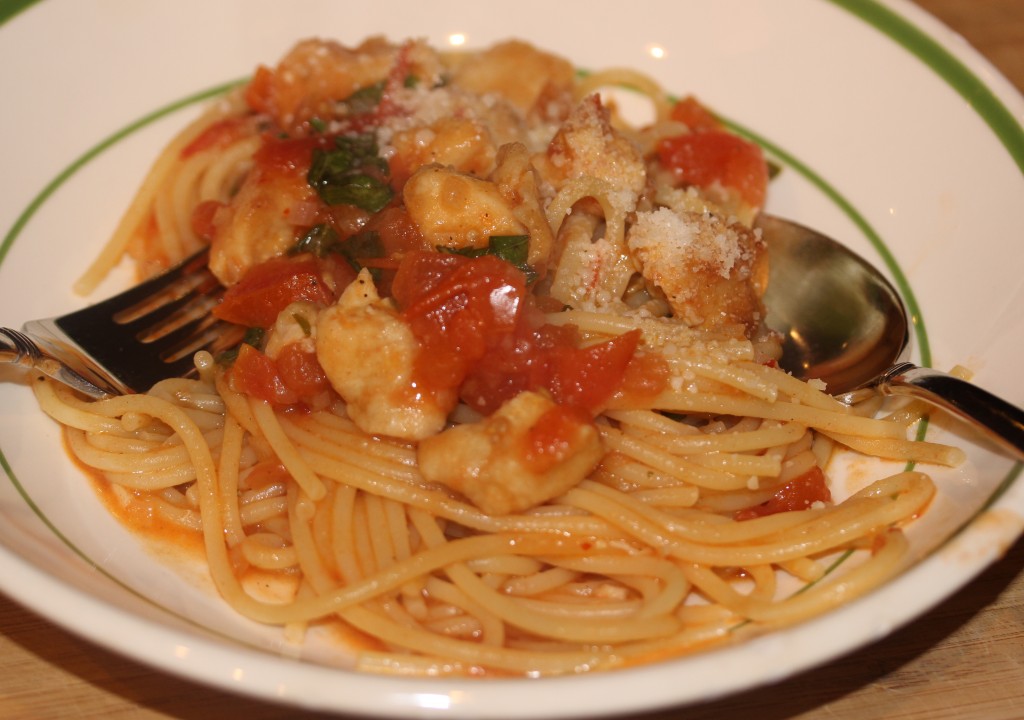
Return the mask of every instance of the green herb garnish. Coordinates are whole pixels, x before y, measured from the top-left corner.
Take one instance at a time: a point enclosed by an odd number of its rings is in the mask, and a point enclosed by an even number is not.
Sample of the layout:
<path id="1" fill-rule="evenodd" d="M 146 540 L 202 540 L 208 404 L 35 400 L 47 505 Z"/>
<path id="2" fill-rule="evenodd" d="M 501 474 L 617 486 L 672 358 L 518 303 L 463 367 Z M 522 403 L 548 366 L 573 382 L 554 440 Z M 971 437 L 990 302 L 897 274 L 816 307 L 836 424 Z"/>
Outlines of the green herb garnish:
<path id="1" fill-rule="evenodd" d="M 533 282 L 537 277 L 537 273 L 528 263 L 529 235 L 498 235 L 489 237 L 488 246 L 484 248 L 449 248 L 442 246 L 437 247 L 438 251 L 470 257 L 479 257 L 487 255 L 492 255 L 511 264 L 526 274 L 527 283 Z"/>
<path id="2" fill-rule="evenodd" d="M 262 328 L 254 327 L 249 327 L 246 331 L 241 341 L 238 345 L 219 354 L 216 360 L 219 364 L 227 365 L 233 363 L 238 355 L 241 344 L 248 344 L 255 348 L 260 349 L 267 332 Z"/>
<path id="3" fill-rule="evenodd" d="M 331 205 L 347 204 L 372 212 L 378 212 L 388 204 L 394 195 L 386 179 L 389 174 L 387 162 L 379 157 L 375 137 L 371 134 L 351 136 L 339 136 L 335 138 L 335 149 L 328 151 L 318 148 L 314 149 L 311 165 L 306 179 L 326 204 Z"/>
<path id="4" fill-rule="evenodd" d="M 358 273 L 364 266 L 360 260 L 370 258 L 382 258 L 387 256 L 379 234 L 372 230 L 363 231 L 341 240 L 337 232 L 327 224 L 320 224 L 313 227 L 288 250 L 289 255 L 310 253 L 322 259 L 332 253 L 342 256 Z M 375 279 L 379 279 L 379 268 L 371 268 L 370 270 Z"/>
<path id="5" fill-rule="evenodd" d="M 306 337 L 311 336 L 312 328 L 308 319 L 300 313 L 296 312 L 292 314 L 293 320 L 298 324 Z"/>
<path id="6" fill-rule="evenodd" d="M 338 233 L 328 224 L 319 224 L 313 227 L 288 250 L 288 255 L 296 255 L 304 253 L 310 253 L 318 257 L 323 258 L 339 240 Z"/>
<path id="7" fill-rule="evenodd" d="M 369 113 L 375 110 L 383 98 L 383 94 L 386 84 L 383 80 L 374 84 L 358 89 L 342 102 L 349 113 L 357 115 Z"/>

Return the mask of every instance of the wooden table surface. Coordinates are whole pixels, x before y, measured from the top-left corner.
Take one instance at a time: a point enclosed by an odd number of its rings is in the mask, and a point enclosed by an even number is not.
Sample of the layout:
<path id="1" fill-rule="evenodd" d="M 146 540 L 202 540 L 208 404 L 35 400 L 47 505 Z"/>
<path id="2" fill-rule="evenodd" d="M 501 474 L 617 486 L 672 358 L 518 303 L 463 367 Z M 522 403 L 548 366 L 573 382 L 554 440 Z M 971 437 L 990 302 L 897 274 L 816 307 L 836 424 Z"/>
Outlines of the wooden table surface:
<path id="1" fill-rule="evenodd" d="M 1004 720 L 1024 718 L 1024 542 L 1019 541 L 1008 553 L 961 592 L 931 612 L 882 641 L 832 663 L 779 684 L 709 703 L 649 716 L 645 720 L 712 720 L 747 717 L 759 720 L 816 720 L 824 718 L 910 720 Z M 235 717 L 257 720 L 314 716 L 212 690 L 155 671 L 97 647 L 58 628 L 0 595 L 0 718 L 44 720 L 51 718 L 176 718 L 194 720 Z M 917 0 L 919 4 L 967 38 L 1020 89 L 1024 90 L 1024 0 Z"/>

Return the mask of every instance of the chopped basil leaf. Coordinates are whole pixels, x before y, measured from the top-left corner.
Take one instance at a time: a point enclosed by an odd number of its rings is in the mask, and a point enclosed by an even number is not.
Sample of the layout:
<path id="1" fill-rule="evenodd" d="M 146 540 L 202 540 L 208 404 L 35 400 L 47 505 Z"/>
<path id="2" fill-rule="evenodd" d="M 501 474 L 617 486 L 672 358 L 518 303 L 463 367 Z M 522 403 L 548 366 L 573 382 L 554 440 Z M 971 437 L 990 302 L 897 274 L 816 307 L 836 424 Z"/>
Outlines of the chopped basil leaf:
<path id="1" fill-rule="evenodd" d="M 374 258 L 382 258 L 387 256 L 379 234 L 375 231 L 369 230 L 352 235 L 343 242 L 337 244 L 331 249 L 344 257 L 358 274 L 364 267 L 361 259 Z M 381 272 L 379 268 L 369 268 L 370 273 L 375 281 L 380 280 Z"/>
<path id="2" fill-rule="evenodd" d="M 365 114 L 374 111 L 382 100 L 385 87 L 385 81 L 376 82 L 378 83 L 361 88 L 353 93 L 347 98 L 342 103 L 351 114 Z"/>
<path id="3" fill-rule="evenodd" d="M 241 341 L 238 345 L 219 354 L 217 358 L 218 363 L 226 365 L 234 362 L 238 355 L 241 344 L 247 344 L 259 349 L 264 339 L 266 333 L 263 328 L 253 327 L 249 327 L 246 331 Z"/>
<path id="4" fill-rule="evenodd" d="M 385 251 L 379 233 L 373 230 L 369 230 L 353 235 L 340 245 L 339 252 L 353 260 L 361 258 L 385 258 Z"/>
<path id="5" fill-rule="evenodd" d="M 248 328 L 242 340 L 242 343 L 248 344 L 259 349 L 264 339 L 266 333 L 265 329 L 257 327 L 251 327 L 253 328 Z"/>
<path id="6" fill-rule="evenodd" d="M 529 240 L 529 235 L 510 235 L 506 236 L 489 236 L 489 247 L 496 256 L 507 261 L 516 266 L 525 266 L 528 258 Z"/>
<path id="7" fill-rule="evenodd" d="M 371 212 L 379 212 L 388 204 L 393 196 L 393 192 L 388 184 L 369 175 L 364 174 L 348 175 L 343 181 L 330 183 L 317 188 L 322 199 L 329 205 L 352 205 Z"/>
<path id="8" fill-rule="evenodd" d="M 304 253 L 310 253 L 322 259 L 331 253 L 340 255 L 358 272 L 363 269 L 362 259 L 371 258 L 382 258 L 387 255 L 378 232 L 370 230 L 361 232 L 342 240 L 334 229 L 325 224 L 319 224 L 312 228 L 289 249 L 288 254 L 293 255 Z M 380 270 L 371 267 L 371 274 L 377 279 Z"/>
<path id="9" fill-rule="evenodd" d="M 303 314 L 296 312 L 291 316 L 300 327 L 306 337 L 311 336 L 312 327 L 309 321 Z"/>
<path id="10" fill-rule="evenodd" d="M 319 133 L 323 133 L 327 128 L 327 124 L 321 119 L 317 117 L 312 117 L 309 121 L 310 125 L 315 132 Z"/>
<path id="11" fill-rule="evenodd" d="M 339 151 L 349 152 L 355 160 L 361 161 L 365 161 L 369 159 L 377 159 L 378 149 L 375 136 L 371 133 L 363 133 L 365 134 L 337 136 L 335 139 L 335 144 Z"/>
<path id="12" fill-rule="evenodd" d="M 386 161 L 379 157 L 375 137 L 371 134 L 350 136 L 339 136 L 335 138 L 335 150 L 314 149 L 311 165 L 307 175 L 307 181 L 317 192 L 323 201 L 329 205 L 349 204 L 371 212 L 378 212 L 392 200 L 393 192 L 388 183 L 379 176 L 387 176 L 389 171 Z"/>
<path id="13" fill-rule="evenodd" d="M 339 241 L 339 237 L 336 231 L 330 226 L 326 224 L 318 224 L 312 228 L 289 249 L 288 254 L 293 255 L 305 253 L 311 253 L 318 257 L 325 257 L 331 250 L 333 245 Z"/>
<path id="14" fill-rule="evenodd" d="M 455 249 L 442 246 L 437 247 L 438 251 L 473 258 L 488 255 L 492 255 L 511 264 L 525 274 L 527 283 L 533 282 L 537 277 L 536 271 L 528 265 L 529 235 L 510 235 L 508 236 L 490 236 L 487 248 L 459 248 Z"/>

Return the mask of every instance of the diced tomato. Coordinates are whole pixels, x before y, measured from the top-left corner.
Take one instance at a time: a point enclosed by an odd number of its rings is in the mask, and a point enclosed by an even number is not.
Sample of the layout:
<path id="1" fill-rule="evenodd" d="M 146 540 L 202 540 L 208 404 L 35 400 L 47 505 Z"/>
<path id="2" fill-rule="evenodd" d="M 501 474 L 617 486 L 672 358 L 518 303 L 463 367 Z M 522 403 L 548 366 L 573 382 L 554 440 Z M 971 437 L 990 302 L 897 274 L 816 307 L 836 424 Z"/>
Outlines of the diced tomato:
<path id="1" fill-rule="evenodd" d="M 314 353 L 306 351 L 297 343 L 286 345 L 275 360 L 254 347 L 243 343 L 236 358 L 229 371 L 229 381 L 233 390 L 279 406 L 294 406 L 303 403 L 310 407 L 319 395 L 332 389 Z"/>
<path id="2" fill-rule="evenodd" d="M 272 101 L 274 72 L 266 66 L 259 66 L 244 93 L 246 104 L 253 110 L 260 113 L 272 114 L 275 109 Z"/>
<path id="3" fill-rule="evenodd" d="M 317 358 L 315 351 L 304 350 L 301 344 L 293 343 L 285 346 L 276 358 L 276 366 L 280 377 L 285 386 L 305 401 L 331 388 L 329 382 Z"/>
<path id="4" fill-rule="evenodd" d="M 194 208 L 190 219 L 191 227 L 194 233 L 200 238 L 207 241 L 211 241 L 215 235 L 216 227 L 214 222 L 217 211 L 224 207 L 223 203 L 214 200 L 202 201 Z"/>
<path id="5" fill-rule="evenodd" d="M 524 390 L 546 390 L 559 405 L 589 414 L 596 413 L 622 385 L 641 338 L 638 330 L 582 349 L 575 328 L 544 325 L 541 315 L 527 301 L 524 273 L 494 256 L 471 258 L 450 254 L 417 252 L 405 256 L 393 281 L 393 294 L 422 348 L 415 379 L 431 390 L 458 388 L 462 401 L 487 415 Z"/>
<path id="6" fill-rule="evenodd" d="M 687 96 L 678 101 L 673 107 L 670 113 L 670 118 L 686 125 L 691 132 L 698 132 L 708 130 L 719 130 L 723 127 L 720 121 L 693 96 Z"/>
<path id="7" fill-rule="evenodd" d="M 733 516 L 737 520 L 746 520 L 789 511 L 807 510 L 815 502 L 831 503 L 831 494 L 827 486 L 824 474 L 820 468 L 816 467 L 791 480 L 783 486 L 767 501 L 759 505 L 739 511 Z"/>
<path id="8" fill-rule="evenodd" d="M 679 182 L 708 188 L 716 183 L 735 190 L 743 200 L 753 207 L 762 208 L 766 197 L 768 178 L 768 170 L 762 150 L 758 145 L 725 130 L 707 130 L 662 139 L 657 145 L 658 160 L 664 167 L 670 170 Z"/>
<path id="9" fill-rule="evenodd" d="M 667 388 L 672 369 L 662 355 L 655 352 L 647 351 L 634 354 L 627 367 L 618 391 L 624 398 L 632 398 L 640 401 L 654 397 Z"/>
<path id="10" fill-rule="evenodd" d="M 400 256 L 406 253 L 419 250 L 431 250 L 429 244 L 424 238 L 404 207 L 393 206 L 385 208 L 373 216 L 365 228 L 366 231 L 373 231 L 378 233 L 383 249 L 388 256 Z"/>
<path id="11" fill-rule="evenodd" d="M 299 179 L 305 185 L 313 154 L 315 148 L 331 148 L 327 138 L 320 135 L 304 138 L 288 138 L 282 139 L 267 135 L 253 157 L 254 162 L 262 174 L 269 176 L 283 173 Z"/>
<path id="12" fill-rule="evenodd" d="M 639 340 L 639 331 L 634 331 L 587 348 L 578 348 L 579 338 L 574 328 L 546 325 L 533 329 L 529 323 L 523 323 L 518 330 L 493 348 L 469 373 L 461 389 L 461 399 L 485 415 L 491 413 L 504 402 L 525 390 L 545 390 L 562 406 L 575 408 L 586 413 L 596 414 L 613 394 L 622 388 Z"/>
<path id="13" fill-rule="evenodd" d="M 226 291 L 221 302 L 214 308 L 213 313 L 216 317 L 243 326 L 268 328 L 274 323 L 280 311 L 293 302 L 302 300 L 326 305 L 333 302 L 334 296 L 322 277 L 318 264 L 311 258 L 274 258 L 251 269 L 240 282 Z"/>
<path id="14" fill-rule="evenodd" d="M 565 459 L 570 450 L 574 436 L 582 425 L 590 424 L 592 420 L 586 413 L 579 409 L 556 405 L 541 416 L 527 431 L 525 439 L 526 448 L 523 453 L 524 464 L 534 473 L 543 474 Z"/>
<path id="15" fill-rule="evenodd" d="M 251 345 L 244 343 L 240 346 L 238 355 L 230 370 L 229 381 L 234 391 L 278 405 L 292 405 L 299 401 L 299 395 L 286 386 L 278 371 L 276 364 L 272 359 Z"/>
<path id="16" fill-rule="evenodd" d="M 549 374 L 547 388 L 559 404 L 596 412 L 619 387 L 640 340 L 640 330 L 635 330 L 587 348 L 558 347 L 550 351 Z"/>
<path id="17" fill-rule="evenodd" d="M 331 297 L 336 298 L 357 276 L 356 270 L 346 258 L 336 253 L 329 253 L 324 257 L 314 259 L 321 276 L 327 284 L 327 288 L 334 288 Z"/>
<path id="18" fill-rule="evenodd" d="M 416 371 L 418 379 L 434 390 L 458 387 L 473 364 L 479 361 L 500 336 L 514 330 L 519 309 L 525 295 L 525 275 L 508 263 L 493 256 L 470 258 L 450 254 L 418 252 L 407 255 L 400 265 L 392 286 L 392 293 L 423 349 Z"/>
<path id="19" fill-rule="evenodd" d="M 400 272 L 393 285 L 393 296 L 399 304 L 406 308 L 410 306 L 440 283 L 444 277 L 465 261 L 465 258 L 452 254 L 425 252 L 409 254 L 404 258 L 400 268 Z"/>
<path id="20" fill-rule="evenodd" d="M 460 389 L 460 397 L 469 406 L 486 415 L 491 414 L 503 404 L 523 391 L 546 387 L 549 374 L 547 366 L 547 351 L 557 345 L 574 345 L 578 338 L 573 329 L 541 324 L 540 320 L 534 320 L 528 310 L 521 315 L 514 331 L 498 339 L 485 356 L 471 368 Z"/>

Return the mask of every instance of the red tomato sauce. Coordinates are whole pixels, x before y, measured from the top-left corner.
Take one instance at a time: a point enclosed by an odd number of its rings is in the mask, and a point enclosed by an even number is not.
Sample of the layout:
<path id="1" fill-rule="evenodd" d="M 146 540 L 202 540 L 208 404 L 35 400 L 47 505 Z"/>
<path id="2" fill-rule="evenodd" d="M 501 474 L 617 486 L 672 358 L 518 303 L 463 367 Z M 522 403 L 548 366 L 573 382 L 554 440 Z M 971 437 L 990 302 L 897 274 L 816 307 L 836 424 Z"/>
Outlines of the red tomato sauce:
<path id="1" fill-rule="evenodd" d="M 752 206 L 760 208 L 764 204 L 769 176 L 763 152 L 758 145 L 729 131 L 708 111 L 693 98 L 684 98 L 673 107 L 671 117 L 687 125 L 691 132 L 659 140 L 656 149 L 657 157 L 662 166 L 669 170 L 680 184 L 710 187 L 718 183 L 737 192 L 742 199 Z"/>
<path id="2" fill-rule="evenodd" d="M 475 258 L 435 253 L 410 253 L 401 263 L 393 284 L 393 294 L 423 350 L 415 370 L 417 382 L 434 391 L 458 388 L 461 400 L 486 415 L 524 390 L 546 390 L 559 405 L 575 408 L 594 415 L 622 385 L 641 338 L 638 330 L 589 347 L 581 347 L 575 328 L 546 325 L 527 292 L 523 272 L 492 255 Z"/>
<path id="3" fill-rule="evenodd" d="M 780 488 L 776 492 L 769 500 L 759 505 L 739 511 L 733 516 L 737 520 L 746 520 L 770 515 L 782 512 L 806 510 L 815 502 L 830 503 L 832 499 L 822 469 L 815 467 L 791 480 Z"/>
<path id="4" fill-rule="evenodd" d="M 542 415 L 535 424 L 530 427 L 525 438 L 525 446 L 522 456 L 525 466 L 532 472 L 539 475 L 545 473 L 567 458 L 571 453 L 572 443 L 581 425 L 588 424 L 592 421 L 588 414 L 576 408 L 557 405 Z"/>
<path id="5" fill-rule="evenodd" d="M 293 302 L 305 301 L 327 305 L 334 302 L 336 296 L 326 281 L 320 265 L 311 257 L 305 256 L 300 258 L 278 257 L 253 267 L 240 282 L 226 291 L 220 304 L 214 308 L 213 313 L 218 318 L 247 327 L 268 328 L 273 325 L 281 311 Z"/>

